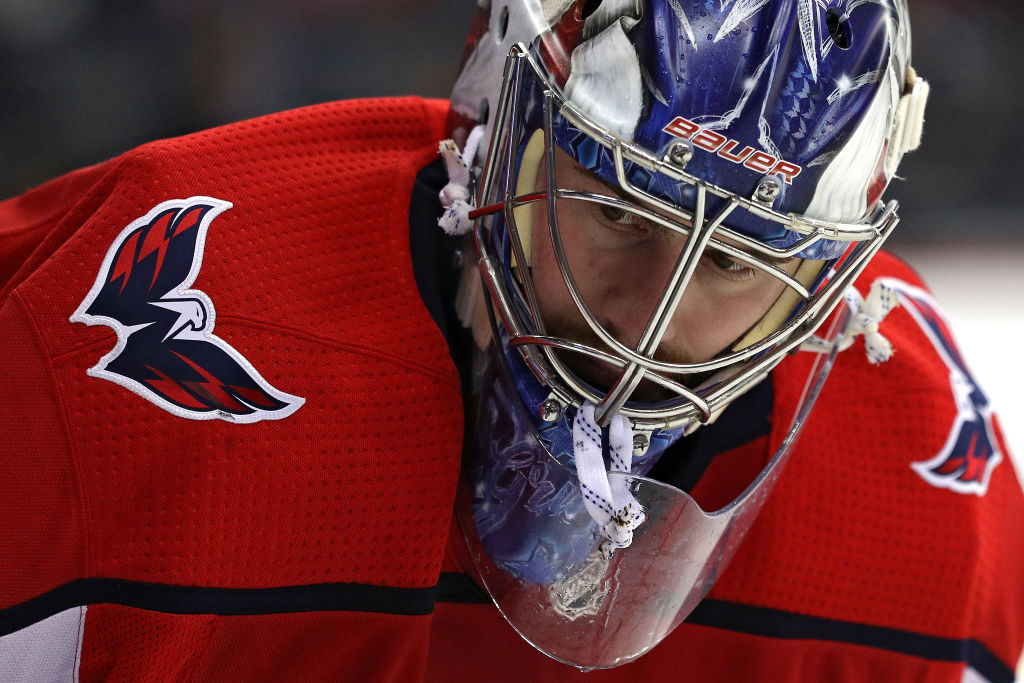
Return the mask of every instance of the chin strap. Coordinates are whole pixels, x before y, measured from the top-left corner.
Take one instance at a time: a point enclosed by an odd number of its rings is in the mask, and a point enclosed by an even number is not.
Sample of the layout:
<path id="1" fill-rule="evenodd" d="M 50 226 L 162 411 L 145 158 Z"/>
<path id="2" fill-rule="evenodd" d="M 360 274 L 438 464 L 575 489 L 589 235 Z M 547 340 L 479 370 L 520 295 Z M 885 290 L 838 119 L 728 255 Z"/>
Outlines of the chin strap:
<path id="1" fill-rule="evenodd" d="M 445 211 L 438 220 L 438 225 L 449 235 L 464 235 L 472 229 L 473 222 L 468 214 L 474 208 L 474 202 L 469 189 L 472 177 L 472 167 L 480 143 L 486 130 L 485 125 L 478 125 L 472 129 L 461 152 L 453 139 L 443 140 L 439 145 L 439 152 L 444 159 L 449 181 L 439 194 L 440 199 Z"/>
<path id="2" fill-rule="evenodd" d="M 633 444 L 632 428 L 627 418 L 619 414 L 612 416 L 608 435 L 610 462 L 606 469 L 602 450 L 602 431 L 594 419 L 595 405 L 587 401 L 577 411 L 573 424 L 574 459 L 586 509 L 597 525 L 605 540 L 601 545 L 601 551 L 607 554 L 613 549 L 627 547 L 632 543 L 633 530 L 642 524 L 646 517 L 643 509 L 630 492 L 626 477 L 608 478 L 611 472 L 629 473 L 632 460 Z"/>
<path id="3" fill-rule="evenodd" d="M 839 352 L 849 348 L 858 336 L 864 335 L 866 352 L 871 365 L 888 361 L 894 351 L 888 339 L 879 332 L 879 326 L 889 312 L 900 305 L 895 290 L 880 280 L 876 280 L 871 286 L 866 300 L 853 285 L 845 292 L 845 301 L 850 310 L 850 318 L 839 342 Z M 818 352 L 830 352 L 834 343 L 813 336 L 802 344 L 801 349 Z"/>

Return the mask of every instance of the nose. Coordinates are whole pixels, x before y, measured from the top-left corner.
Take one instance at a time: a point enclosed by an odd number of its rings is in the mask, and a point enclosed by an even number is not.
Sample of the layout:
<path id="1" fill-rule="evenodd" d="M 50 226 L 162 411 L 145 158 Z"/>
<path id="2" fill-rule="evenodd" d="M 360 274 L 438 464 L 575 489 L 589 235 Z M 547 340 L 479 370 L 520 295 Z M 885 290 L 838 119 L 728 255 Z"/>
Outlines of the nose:
<path id="1" fill-rule="evenodd" d="M 657 277 L 645 266 L 633 269 L 619 268 L 607 273 L 594 310 L 601 322 L 610 333 L 634 350 L 640 342 L 665 293 L 667 282 Z M 661 345 L 677 341 L 681 325 L 680 317 L 686 298 L 684 293 L 684 298 L 661 336 Z"/>

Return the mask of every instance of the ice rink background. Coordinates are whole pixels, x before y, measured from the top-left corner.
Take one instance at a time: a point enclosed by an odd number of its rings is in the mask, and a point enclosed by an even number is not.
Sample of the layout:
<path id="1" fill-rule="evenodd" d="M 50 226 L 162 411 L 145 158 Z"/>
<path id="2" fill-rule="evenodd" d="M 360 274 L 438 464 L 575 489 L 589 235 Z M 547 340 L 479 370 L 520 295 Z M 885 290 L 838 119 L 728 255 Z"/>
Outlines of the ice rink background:
<path id="1" fill-rule="evenodd" d="M 4 0 L 0 12 L 0 197 L 11 196 L 65 171 L 113 156 L 142 142 L 310 103 L 350 97 L 410 93 L 444 97 L 452 83 L 475 0 Z M 944 307 L 970 366 L 996 407 L 1022 476 L 1024 451 L 1024 352 L 1024 137 L 1018 132 L 1024 108 L 1019 92 L 1020 47 L 1024 40 L 1024 3 L 993 0 L 910 0 L 914 24 L 914 65 L 932 84 L 923 149 L 909 156 L 888 195 L 901 199 L 903 220 L 889 247 L 920 271 Z"/>

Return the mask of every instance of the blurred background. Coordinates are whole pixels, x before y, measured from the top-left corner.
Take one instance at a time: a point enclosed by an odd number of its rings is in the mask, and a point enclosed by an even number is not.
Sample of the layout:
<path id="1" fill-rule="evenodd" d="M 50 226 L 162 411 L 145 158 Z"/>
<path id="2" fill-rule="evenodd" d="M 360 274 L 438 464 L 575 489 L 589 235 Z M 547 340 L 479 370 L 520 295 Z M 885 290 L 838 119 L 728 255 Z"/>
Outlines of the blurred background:
<path id="1" fill-rule="evenodd" d="M 407 93 L 444 97 L 452 84 L 475 0 L 2 0 L 0 8 L 0 197 L 11 196 L 65 171 L 108 158 L 145 141 L 293 107 L 340 98 Z M 911 0 L 914 29 L 914 65 L 932 84 L 923 149 L 907 157 L 889 195 L 901 199 L 903 220 L 889 247 L 919 269 L 944 304 L 973 369 L 1002 414 L 1003 425 L 1018 454 L 1024 452 L 1024 406 L 1018 389 L 1024 381 L 1021 341 L 1024 335 L 1024 138 L 1015 128 L 1024 118 L 1024 99 L 1016 86 L 1024 33 L 1024 2 Z"/>
<path id="2" fill-rule="evenodd" d="M 105 159 L 146 141 L 293 107 L 340 98 L 408 93 L 444 97 L 450 90 L 475 0 L 2 0 L 0 8 L 0 197 L 12 196 L 63 172 Z M 889 195 L 901 199 L 903 220 L 890 246 L 921 272 L 946 308 L 970 365 L 1002 415 L 1002 424 L 1019 459 L 1024 452 L 1024 401 L 1019 388 L 1024 384 L 1024 185 L 1024 138 L 1016 128 L 1024 119 L 1024 100 L 1017 87 L 1024 36 L 1024 2 L 910 0 L 914 26 L 914 65 L 932 84 L 923 149 L 907 157 Z"/>

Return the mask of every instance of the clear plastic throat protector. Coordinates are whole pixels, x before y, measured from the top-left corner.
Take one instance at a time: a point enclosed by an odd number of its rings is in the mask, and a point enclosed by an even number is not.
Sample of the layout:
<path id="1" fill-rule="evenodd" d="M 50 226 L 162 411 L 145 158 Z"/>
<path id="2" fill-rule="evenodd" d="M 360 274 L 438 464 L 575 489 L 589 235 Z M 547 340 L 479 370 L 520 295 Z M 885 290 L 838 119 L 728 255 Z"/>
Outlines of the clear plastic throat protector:
<path id="1" fill-rule="evenodd" d="M 586 511 L 570 453 L 552 453 L 552 442 L 537 430 L 516 386 L 521 370 L 512 366 L 519 353 L 504 354 L 496 343 L 479 353 L 473 377 L 476 401 L 469 419 L 493 427 L 485 433 L 478 429 L 466 449 L 455 512 L 480 579 L 505 619 L 529 644 L 558 661 L 585 670 L 616 667 L 642 656 L 675 629 L 705 596 L 732 557 L 780 475 L 835 359 L 837 343 L 830 354 L 818 354 L 793 415 L 774 417 L 789 423 L 785 438 L 764 469 L 735 500 L 717 511 L 705 511 L 690 495 L 670 485 L 634 474 L 612 473 L 610 477 L 622 477 L 646 512 L 646 521 L 634 531 L 631 546 L 608 553 L 595 524 Z M 845 313 L 837 318 L 825 338 L 835 342 L 845 323 Z"/>

